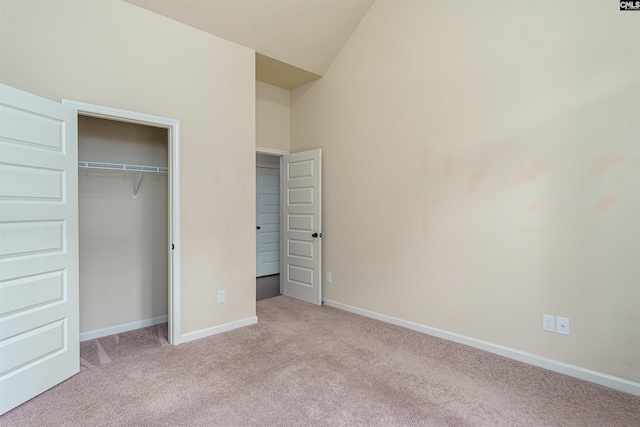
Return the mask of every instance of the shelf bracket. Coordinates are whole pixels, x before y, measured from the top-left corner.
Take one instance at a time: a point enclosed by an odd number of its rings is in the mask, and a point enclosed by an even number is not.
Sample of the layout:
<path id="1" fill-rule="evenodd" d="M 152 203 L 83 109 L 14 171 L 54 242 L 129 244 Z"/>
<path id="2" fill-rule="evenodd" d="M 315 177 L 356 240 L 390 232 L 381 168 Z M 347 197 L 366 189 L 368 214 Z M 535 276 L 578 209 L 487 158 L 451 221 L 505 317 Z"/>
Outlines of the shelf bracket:
<path id="1" fill-rule="evenodd" d="M 141 180 L 142 176 L 142 172 L 140 172 L 137 181 L 133 194 L 133 199 L 135 199 L 137 198 L 137 194 Z"/>

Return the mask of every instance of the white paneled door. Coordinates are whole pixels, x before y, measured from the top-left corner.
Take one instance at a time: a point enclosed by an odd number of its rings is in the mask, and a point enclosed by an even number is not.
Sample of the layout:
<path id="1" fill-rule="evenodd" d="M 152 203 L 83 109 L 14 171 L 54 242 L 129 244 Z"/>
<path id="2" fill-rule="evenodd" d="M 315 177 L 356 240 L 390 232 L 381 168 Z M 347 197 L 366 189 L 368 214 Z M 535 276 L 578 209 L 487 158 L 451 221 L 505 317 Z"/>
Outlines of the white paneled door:
<path id="1" fill-rule="evenodd" d="M 322 301 L 321 296 L 321 239 L 322 235 L 321 224 L 321 149 L 317 149 L 283 156 L 284 192 L 282 196 L 283 224 L 284 228 L 282 249 L 283 257 L 283 272 L 284 294 L 291 297 L 315 304 L 320 305 Z"/>
<path id="2" fill-rule="evenodd" d="M 280 174 L 279 169 L 268 168 L 264 167 L 256 167 L 256 258 L 257 262 L 256 267 L 256 276 L 260 277 L 279 273 L 280 259 Z"/>
<path id="3" fill-rule="evenodd" d="M 0 89 L 0 413 L 4 413 L 79 372 L 78 237 L 77 172 L 77 110 L 1 84 Z"/>

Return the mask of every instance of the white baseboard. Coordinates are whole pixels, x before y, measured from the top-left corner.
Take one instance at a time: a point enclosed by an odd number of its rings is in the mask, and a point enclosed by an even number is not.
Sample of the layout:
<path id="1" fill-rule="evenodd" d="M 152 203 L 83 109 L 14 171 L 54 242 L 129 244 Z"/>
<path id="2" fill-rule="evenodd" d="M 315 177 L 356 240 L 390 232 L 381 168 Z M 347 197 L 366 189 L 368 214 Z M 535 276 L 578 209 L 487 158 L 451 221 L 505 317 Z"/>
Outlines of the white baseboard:
<path id="1" fill-rule="evenodd" d="M 466 345 L 518 361 L 591 382 L 638 396 L 640 396 L 640 383 L 627 380 L 577 366 L 542 357 L 507 347 L 472 338 L 429 327 L 400 319 L 329 300 L 324 300 L 324 304 L 328 306 L 406 328 L 440 338 Z"/>
<path id="2" fill-rule="evenodd" d="M 214 335 L 232 330 L 238 328 L 254 324 L 258 322 L 257 316 L 252 316 L 254 317 L 247 318 L 213 327 L 204 329 L 198 331 L 187 333 L 181 336 L 181 343 L 184 343 Z"/>
<path id="3" fill-rule="evenodd" d="M 96 330 L 80 333 L 80 342 L 125 332 L 146 327 L 168 322 L 168 315 L 156 317 L 133 322 Z"/>

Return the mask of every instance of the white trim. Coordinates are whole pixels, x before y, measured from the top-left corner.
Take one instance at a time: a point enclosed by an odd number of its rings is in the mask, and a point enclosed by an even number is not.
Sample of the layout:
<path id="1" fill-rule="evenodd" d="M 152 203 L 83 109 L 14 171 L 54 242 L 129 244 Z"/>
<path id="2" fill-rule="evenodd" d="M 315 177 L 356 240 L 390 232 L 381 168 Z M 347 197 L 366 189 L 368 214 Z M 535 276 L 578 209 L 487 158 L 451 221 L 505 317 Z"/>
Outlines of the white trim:
<path id="1" fill-rule="evenodd" d="M 273 149 L 268 148 L 256 147 L 256 153 L 261 154 L 265 154 L 272 155 L 281 156 L 289 154 L 289 153 L 290 152 L 281 150 Z"/>
<path id="2" fill-rule="evenodd" d="M 181 329 L 181 246 L 180 221 L 181 204 L 180 193 L 180 122 L 176 121 L 174 125 L 170 128 L 169 136 L 170 140 L 169 167 L 169 173 L 171 185 L 169 187 L 169 197 L 171 201 L 171 205 L 169 215 L 169 235 L 172 245 L 169 249 L 171 262 L 170 263 L 170 284 L 168 306 L 170 321 L 169 342 L 173 345 L 180 345 Z"/>
<path id="3" fill-rule="evenodd" d="M 507 347 L 468 337 L 388 316 L 329 300 L 324 300 L 325 305 L 363 316 L 399 326 L 429 335 L 466 345 L 518 361 L 580 379 L 608 387 L 617 390 L 635 395 L 640 397 L 640 383 L 635 382 L 573 365 L 542 357 Z"/>
<path id="4" fill-rule="evenodd" d="M 169 342 L 173 345 L 180 344 L 181 330 L 180 277 L 181 256 L 180 231 L 180 122 L 177 120 L 119 109 L 63 99 L 61 104 L 69 106 L 78 110 L 78 114 L 88 116 L 168 129 L 169 139 L 169 237 L 169 280 L 168 317 L 169 329 L 168 334 Z M 172 244 L 175 249 L 171 249 Z"/>
<path id="5" fill-rule="evenodd" d="M 125 332 L 156 325 L 166 323 L 169 317 L 165 315 L 157 317 L 128 323 L 106 328 L 99 329 L 82 333 L 80 333 L 80 340 L 81 342 L 94 339 Z"/>
<path id="6" fill-rule="evenodd" d="M 281 255 L 286 252 L 285 241 L 285 234 L 284 229 L 282 226 L 285 222 L 285 216 L 283 206 L 283 197 L 281 197 L 280 212 L 280 271 L 281 273 L 285 271 L 285 266 L 284 257 Z M 284 164 L 284 157 L 280 156 L 279 160 L 280 180 L 280 195 L 285 194 L 285 181 L 283 172 Z M 284 296 L 284 281 L 285 275 L 280 273 L 279 278 L 280 294 Z"/>
<path id="7" fill-rule="evenodd" d="M 181 342 L 184 343 L 195 340 L 207 337 L 221 333 L 230 331 L 234 329 L 247 326 L 258 323 L 257 315 L 249 318 L 243 319 L 237 321 L 226 323 L 221 325 L 192 332 L 182 335 Z"/>
<path id="8" fill-rule="evenodd" d="M 130 111 L 76 101 L 64 99 L 62 99 L 61 103 L 76 109 L 83 115 L 91 117 L 113 119 L 130 123 L 146 125 L 154 127 L 166 128 L 170 128 L 178 122 L 177 120 Z"/>

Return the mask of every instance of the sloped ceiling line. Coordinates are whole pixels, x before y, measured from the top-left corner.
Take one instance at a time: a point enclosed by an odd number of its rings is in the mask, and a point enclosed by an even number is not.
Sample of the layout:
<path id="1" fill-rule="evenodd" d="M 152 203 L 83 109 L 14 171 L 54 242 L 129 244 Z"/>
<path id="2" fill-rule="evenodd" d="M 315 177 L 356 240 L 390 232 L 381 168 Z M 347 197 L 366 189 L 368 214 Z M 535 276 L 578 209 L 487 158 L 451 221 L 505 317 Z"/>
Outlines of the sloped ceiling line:
<path id="1" fill-rule="evenodd" d="M 165 0 L 125 0 L 128 2 L 182 23 L 255 50 L 256 54 L 256 79 L 286 89 L 292 89 L 320 77 L 324 74 L 373 4 L 374 0 Z"/>

